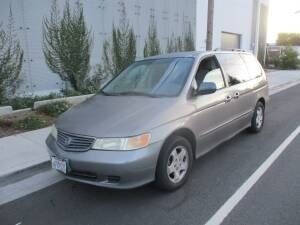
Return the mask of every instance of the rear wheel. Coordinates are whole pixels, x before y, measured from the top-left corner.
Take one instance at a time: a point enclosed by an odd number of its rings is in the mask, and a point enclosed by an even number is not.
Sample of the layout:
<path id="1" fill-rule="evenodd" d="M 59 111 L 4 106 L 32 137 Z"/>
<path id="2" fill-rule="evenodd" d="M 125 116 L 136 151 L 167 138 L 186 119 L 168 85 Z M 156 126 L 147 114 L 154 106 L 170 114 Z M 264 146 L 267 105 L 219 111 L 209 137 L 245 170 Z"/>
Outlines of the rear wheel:
<path id="1" fill-rule="evenodd" d="M 260 132 L 262 129 L 264 124 L 265 114 L 265 108 L 263 103 L 262 102 L 258 102 L 255 108 L 253 116 L 251 122 L 251 127 L 249 129 L 251 132 L 256 133 Z"/>
<path id="2" fill-rule="evenodd" d="M 191 145 L 188 140 L 183 137 L 175 136 L 170 138 L 164 146 L 159 157 L 156 173 L 156 184 L 159 188 L 167 190 L 172 191 L 177 189 L 185 183 L 190 173 L 192 167 L 193 161 L 193 156 L 192 149 Z"/>

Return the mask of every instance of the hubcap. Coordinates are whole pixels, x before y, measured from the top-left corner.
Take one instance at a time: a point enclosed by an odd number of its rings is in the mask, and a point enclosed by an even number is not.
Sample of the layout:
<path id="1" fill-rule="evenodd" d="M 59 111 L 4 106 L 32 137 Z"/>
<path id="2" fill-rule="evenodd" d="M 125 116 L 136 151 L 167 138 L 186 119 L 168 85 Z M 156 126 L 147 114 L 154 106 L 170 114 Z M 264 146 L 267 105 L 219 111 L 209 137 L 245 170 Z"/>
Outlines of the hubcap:
<path id="1" fill-rule="evenodd" d="M 181 146 L 176 146 L 172 151 L 168 159 L 167 171 L 168 177 L 169 178 L 171 182 L 176 183 L 180 182 L 184 177 L 187 171 L 189 162 L 189 158 L 188 153 L 185 147 Z"/>
<path id="2" fill-rule="evenodd" d="M 264 117 L 263 113 L 263 109 L 260 107 L 258 107 L 256 113 L 256 124 L 257 128 L 261 128 L 261 127 L 263 123 L 263 117 Z"/>

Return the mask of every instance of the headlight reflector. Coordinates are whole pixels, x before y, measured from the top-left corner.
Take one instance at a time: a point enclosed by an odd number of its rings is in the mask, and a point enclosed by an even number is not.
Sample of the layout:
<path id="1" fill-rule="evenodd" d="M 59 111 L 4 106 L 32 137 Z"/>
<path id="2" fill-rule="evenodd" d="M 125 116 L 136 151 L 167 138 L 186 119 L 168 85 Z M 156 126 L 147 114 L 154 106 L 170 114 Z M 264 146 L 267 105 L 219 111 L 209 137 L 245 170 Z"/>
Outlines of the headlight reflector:
<path id="1" fill-rule="evenodd" d="M 51 129 L 51 133 L 50 133 L 57 141 L 57 130 L 54 124 Z"/>
<path id="2" fill-rule="evenodd" d="M 125 138 L 106 138 L 96 139 L 96 140 L 92 148 L 98 150 L 134 150 L 138 149 L 143 148 L 149 145 L 151 136 L 149 133 L 148 133 L 137 136 Z"/>

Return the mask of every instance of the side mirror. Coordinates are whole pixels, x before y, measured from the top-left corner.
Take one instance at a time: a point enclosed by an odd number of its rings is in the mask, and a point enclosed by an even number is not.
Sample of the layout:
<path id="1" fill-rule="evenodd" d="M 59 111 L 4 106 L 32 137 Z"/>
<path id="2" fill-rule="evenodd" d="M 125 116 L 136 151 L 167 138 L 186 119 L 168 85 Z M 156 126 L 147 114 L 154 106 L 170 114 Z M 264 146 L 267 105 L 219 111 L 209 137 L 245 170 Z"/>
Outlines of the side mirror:
<path id="1" fill-rule="evenodd" d="M 200 86 L 199 87 L 198 92 L 197 90 L 198 95 L 205 95 L 215 93 L 217 91 L 217 87 L 215 83 L 213 82 L 202 82 Z"/>

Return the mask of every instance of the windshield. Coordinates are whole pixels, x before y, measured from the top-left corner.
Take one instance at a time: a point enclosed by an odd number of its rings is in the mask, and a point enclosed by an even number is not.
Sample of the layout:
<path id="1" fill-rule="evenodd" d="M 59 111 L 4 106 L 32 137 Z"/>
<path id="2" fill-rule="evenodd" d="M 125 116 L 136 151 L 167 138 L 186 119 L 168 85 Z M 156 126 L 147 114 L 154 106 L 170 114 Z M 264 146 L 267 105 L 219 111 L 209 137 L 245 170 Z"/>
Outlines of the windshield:
<path id="1" fill-rule="evenodd" d="M 185 83 L 190 71 L 193 64 L 194 60 L 193 58 L 168 58 L 166 59 L 159 59 L 147 60 L 139 61 L 134 63 L 125 70 L 118 76 L 102 89 L 102 93 L 108 95 L 141 95 L 157 97 L 164 96 L 170 97 L 178 95 L 182 89 Z"/>

